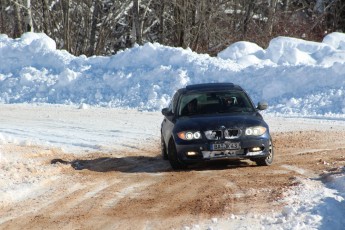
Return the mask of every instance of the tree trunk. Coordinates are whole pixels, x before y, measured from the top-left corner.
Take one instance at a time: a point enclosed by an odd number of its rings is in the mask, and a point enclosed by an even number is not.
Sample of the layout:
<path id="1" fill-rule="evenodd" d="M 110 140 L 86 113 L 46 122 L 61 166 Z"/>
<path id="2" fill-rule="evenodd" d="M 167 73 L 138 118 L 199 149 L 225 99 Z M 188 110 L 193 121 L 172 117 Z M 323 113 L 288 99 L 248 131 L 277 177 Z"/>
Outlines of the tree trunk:
<path id="1" fill-rule="evenodd" d="M 245 39 L 247 35 L 248 27 L 251 20 L 255 4 L 255 2 L 251 0 L 247 4 L 245 16 L 243 23 L 242 38 L 243 39 Z"/>
<path id="2" fill-rule="evenodd" d="M 43 31 L 47 34 L 49 35 L 50 31 L 50 18 L 48 4 L 48 0 L 43 0 L 41 1 L 42 3 L 42 8 L 43 24 Z"/>
<path id="3" fill-rule="evenodd" d="M 276 11 L 277 0 L 270 0 L 270 5 L 268 11 L 268 18 L 266 31 L 269 36 L 271 36 L 273 31 L 274 20 Z"/>
<path id="4" fill-rule="evenodd" d="M 94 9 L 92 17 L 92 21 L 90 37 L 90 44 L 89 48 L 88 53 L 90 56 L 95 54 L 95 47 L 96 39 L 96 35 L 98 20 L 99 13 L 100 7 L 100 2 L 97 0 L 95 1 L 94 2 Z"/>
<path id="5" fill-rule="evenodd" d="M 27 32 L 34 32 L 32 16 L 31 7 L 31 0 L 25 0 L 26 12 L 25 23 L 25 27 Z"/>
<path id="6" fill-rule="evenodd" d="M 187 48 L 186 39 L 187 34 L 186 27 L 187 29 L 186 13 L 188 2 L 187 4 L 185 0 L 177 0 L 174 7 L 175 26 L 175 30 L 177 41 L 175 45 L 179 47 Z"/>
<path id="7" fill-rule="evenodd" d="M 62 2 L 63 16 L 64 34 L 64 49 L 65 49 L 70 52 L 70 37 L 69 39 L 70 33 L 69 20 L 70 14 L 69 10 L 70 6 L 70 0 L 63 0 Z"/>
<path id="8" fill-rule="evenodd" d="M 163 0 L 161 2 L 160 9 L 159 22 L 160 20 L 159 29 L 159 43 L 162 44 L 164 43 L 165 37 L 165 22 L 164 18 L 165 8 L 165 1 Z"/>
<path id="9" fill-rule="evenodd" d="M 14 3 L 14 12 L 15 16 L 14 25 L 14 31 L 13 35 L 16 39 L 16 37 L 20 37 L 23 33 L 22 23 L 22 19 L 20 11 L 20 5 L 23 3 L 19 0 L 17 0 L 17 3 Z"/>
<path id="10" fill-rule="evenodd" d="M 285 13 L 287 13 L 289 9 L 290 0 L 284 0 L 283 3 L 283 9 Z"/>
<path id="11" fill-rule="evenodd" d="M 136 41 L 137 44 L 141 45 L 142 43 L 142 32 L 140 16 L 140 0 L 133 0 L 133 21 L 135 33 Z"/>

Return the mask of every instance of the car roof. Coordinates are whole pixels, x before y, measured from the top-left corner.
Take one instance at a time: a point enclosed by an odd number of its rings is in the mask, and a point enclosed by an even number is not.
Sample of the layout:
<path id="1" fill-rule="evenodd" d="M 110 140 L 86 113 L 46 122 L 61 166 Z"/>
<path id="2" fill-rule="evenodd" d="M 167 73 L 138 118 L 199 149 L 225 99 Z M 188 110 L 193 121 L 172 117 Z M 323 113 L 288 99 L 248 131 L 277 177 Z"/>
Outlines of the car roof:
<path id="1" fill-rule="evenodd" d="M 199 91 L 220 90 L 227 90 L 232 89 L 239 90 L 243 90 L 242 87 L 239 86 L 232 83 L 206 83 L 204 84 L 198 84 L 190 85 L 186 86 L 185 90 L 183 91 Z"/>

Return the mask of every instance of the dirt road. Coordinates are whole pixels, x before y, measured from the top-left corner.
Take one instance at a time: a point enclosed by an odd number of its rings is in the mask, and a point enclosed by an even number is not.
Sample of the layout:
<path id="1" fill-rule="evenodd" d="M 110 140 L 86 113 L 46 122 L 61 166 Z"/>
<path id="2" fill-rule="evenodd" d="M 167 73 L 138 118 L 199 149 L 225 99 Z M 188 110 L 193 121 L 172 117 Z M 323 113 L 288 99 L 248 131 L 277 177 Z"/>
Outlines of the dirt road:
<path id="1" fill-rule="evenodd" d="M 274 133 L 275 157 L 274 165 L 267 167 L 258 167 L 251 161 L 231 162 L 220 164 L 200 165 L 187 171 L 177 172 L 172 171 L 168 162 L 161 159 L 159 155 L 159 142 L 148 143 L 145 151 L 126 153 L 91 153 L 85 156 L 63 153 L 58 150 L 36 147 L 6 145 L 2 146 L 2 151 L 25 154 L 29 162 L 16 168 L 17 173 L 21 175 L 25 174 L 29 182 L 44 175 L 35 194 L 15 194 L 20 197 L 1 204 L 0 209 L 1 216 L 0 229 L 7 229 L 181 229 L 194 223 L 214 217 L 222 217 L 232 214 L 262 213 L 281 208 L 284 204 L 280 201 L 285 191 L 298 184 L 298 178 L 317 178 L 328 172 L 335 172 L 345 165 L 345 132 L 337 131 L 299 131 Z"/>

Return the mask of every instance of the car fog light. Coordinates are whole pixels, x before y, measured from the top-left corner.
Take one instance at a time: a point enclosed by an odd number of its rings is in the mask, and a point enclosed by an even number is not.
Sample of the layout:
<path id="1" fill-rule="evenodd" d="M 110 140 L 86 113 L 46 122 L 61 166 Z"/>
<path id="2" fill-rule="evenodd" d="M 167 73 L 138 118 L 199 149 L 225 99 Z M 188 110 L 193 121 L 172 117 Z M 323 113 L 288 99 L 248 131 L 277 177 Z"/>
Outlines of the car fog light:
<path id="1" fill-rule="evenodd" d="M 186 155 L 191 156 L 195 156 L 199 153 L 192 151 L 190 151 L 186 153 L 188 154 Z"/>
<path id="2" fill-rule="evenodd" d="M 254 147 L 250 149 L 250 152 L 256 152 L 261 151 L 261 148 L 259 147 Z"/>

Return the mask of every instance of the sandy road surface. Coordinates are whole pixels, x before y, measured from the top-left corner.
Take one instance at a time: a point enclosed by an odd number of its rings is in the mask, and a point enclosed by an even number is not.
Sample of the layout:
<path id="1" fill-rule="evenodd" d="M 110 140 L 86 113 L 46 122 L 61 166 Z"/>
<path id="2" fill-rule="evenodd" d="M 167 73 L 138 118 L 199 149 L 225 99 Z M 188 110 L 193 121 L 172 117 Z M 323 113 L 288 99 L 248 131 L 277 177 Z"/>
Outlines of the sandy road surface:
<path id="1" fill-rule="evenodd" d="M 159 149 L 158 141 L 148 144 L 147 150 L 120 154 L 94 152 L 87 155 L 67 154 L 55 149 L 49 148 L 8 145 L 3 145 L 1 150 L 10 153 L 20 153 L 28 159 L 28 163 L 20 166 L 14 166 L 18 175 L 26 174 L 28 182 L 33 178 L 40 178 L 36 194 L 17 194 L 16 199 L 3 199 L 0 208 L 0 229 L 7 229 L 173 229 L 179 229 L 197 222 L 214 217 L 223 217 L 230 214 L 263 213 L 282 207 L 281 199 L 284 191 L 299 183 L 296 178 L 304 177 L 313 178 L 321 177 L 326 172 L 335 172 L 345 165 L 345 144 L 343 131 L 308 131 L 274 132 L 275 154 L 275 164 L 269 167 L 258 167 L 250 161 L 233 162 L 229 164 L 200 165 L 187 171 L 175 172 L 171 170 L 169 164 L 158 155 Z"/>

